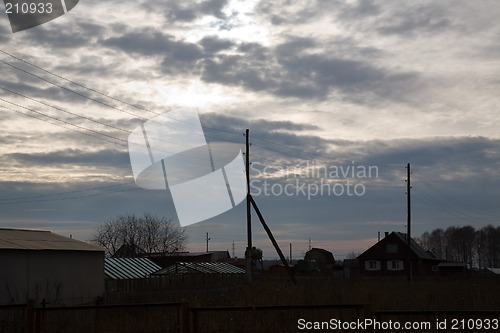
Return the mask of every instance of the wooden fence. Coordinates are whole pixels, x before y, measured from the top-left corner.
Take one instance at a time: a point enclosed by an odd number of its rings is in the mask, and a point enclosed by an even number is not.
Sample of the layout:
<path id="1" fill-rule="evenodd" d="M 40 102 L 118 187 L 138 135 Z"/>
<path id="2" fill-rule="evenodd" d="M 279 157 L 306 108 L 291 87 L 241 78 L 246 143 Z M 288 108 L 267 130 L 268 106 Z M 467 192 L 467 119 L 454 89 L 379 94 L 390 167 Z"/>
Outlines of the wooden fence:
<path id="1" fill-rule="evenodd" d="M 386 325 L 390 323 L 409 323 L 415 325 L 429 322 L 429 327 L 421 326 L 403 329 L 407 332 L 417 332 L 498 331 L 497 327 L 500 316 L 500 310 L 461 311 L 417 310 L 404 311 L 384 310 L 370 310 L 368 306 L 359 304 L 292 305 L 270 306 L 244 306 L 190 307 L 188 303 L 161 303 L 50 307 L 36 306 L 32 300 L 26 304 L 0 306 L 0 332 L 11 333 L 87 333 L 91 332 L 108 333 L 149 333 L 172 332 L 188 333 L 223 332 L 250 332 L 347 331 L 341 327 L 336 329 L 329 325 L 333 318 L 338 323 L 362 323 L 369 322 L 373 325 L 362 325 L 348 331 L 359 332 L 383 332 L 390 331 Z M 322 329 L 305 329 L 306 323 L 327 323 Z M 488 322 L 489 330 L 484 326 Z"/>

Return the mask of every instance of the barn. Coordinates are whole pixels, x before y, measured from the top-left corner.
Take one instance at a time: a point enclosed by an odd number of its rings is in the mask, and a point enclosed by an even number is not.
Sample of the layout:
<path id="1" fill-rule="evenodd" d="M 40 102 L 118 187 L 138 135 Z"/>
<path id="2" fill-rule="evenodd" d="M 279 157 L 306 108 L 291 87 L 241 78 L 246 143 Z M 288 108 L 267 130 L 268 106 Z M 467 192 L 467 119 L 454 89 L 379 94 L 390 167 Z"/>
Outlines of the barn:
<path id="1" fill-rule="evenodd" d="M 73 305 L 90 303 L 103 296 L 104 290 L 104 249 L 48 231 L 0 228 L 0 304 L 17 304 L 24 303 L 29 299 L 33 299 L 38 304 L 43 301 L 53 305 Z"/>

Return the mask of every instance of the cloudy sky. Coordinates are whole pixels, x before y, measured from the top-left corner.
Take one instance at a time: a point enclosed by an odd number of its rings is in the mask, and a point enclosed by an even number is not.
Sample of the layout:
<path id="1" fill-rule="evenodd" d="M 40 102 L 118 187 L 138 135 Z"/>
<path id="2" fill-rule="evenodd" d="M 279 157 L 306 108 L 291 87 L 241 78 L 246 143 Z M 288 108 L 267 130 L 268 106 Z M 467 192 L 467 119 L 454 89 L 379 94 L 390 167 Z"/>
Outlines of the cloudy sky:
<path id="1" fill-rule="evenodd" d="M 96 225 L 119 214 L 148 212 L 178 220 L 170 191 L 140 189 L 134 182 L 127 143 L 130 132 L 151 118 L 177 108 L 197 107 L 207 141 L 244 145 L 244 129 L 250 128 L 253 190 L 256 201 L 285 253 L 292 242 L 294 259 L 302 256 L 309 246 L 327 248 L 340 260 L 353 251 L 359 253 L 375 242 L 378 231 L 406 231 L 405 165 L 411 162 L 412 176 L 413 235 L 452 225 L 498 225 L 500 185 L 500 79 L 500 2 L 492 1 L 253 1 L 231 0 L 186 1 L 105 1 L 83 0 L 67 14 L 42 26 L 13 34 L 3 9 L 0 27 L 0 227 L 47 229 L 82 240 L 89 240 Z M 190 251 L 204 251 L 206 231 L 211 236 L 210 249 L 231 251 L 234 240 L 235 254 L 242 257 L 246 240 L 245 203 L 225 213 L 188 227 Z M 265 258 L 277 257 L 254 215 L 254 245 L 263 248 Z M 346 193 L 357 185 L 358 193 Z"/>

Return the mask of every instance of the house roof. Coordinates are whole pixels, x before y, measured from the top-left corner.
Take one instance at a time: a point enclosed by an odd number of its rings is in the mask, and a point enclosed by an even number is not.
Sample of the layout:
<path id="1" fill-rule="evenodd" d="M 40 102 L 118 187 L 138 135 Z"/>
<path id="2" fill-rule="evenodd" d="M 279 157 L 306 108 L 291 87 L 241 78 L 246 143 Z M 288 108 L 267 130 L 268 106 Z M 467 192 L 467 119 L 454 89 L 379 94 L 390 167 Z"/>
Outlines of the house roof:
<path id="1" fill-rule="evenodd" d="M 425 250 L 412 238 L 410 238 L 410 247 L 413 253 L 414 252 L 419 258 L 424 259 L 436 259 L 436 257 L 432 255 L 432 254 Z M 393 232 L 397 237 L 401 239 L 402 242 L 406 243 L 407 241 L 407 234 L 406 234 L 399 232 Z"/>
<path id="2" fill-rule="evenodd" d="M 90 244 L 53 233 L 49 231 L 18 229 L 12 229 L 0 228 L 0 250 L 49 250 L 84 251 L 100 251 L 104 252 L 104 249 Z"/>
<path id="3" fill-rule="evenodd" d="M 153 273 L 161 269 L 162 268 L 147 258 L 106 258 L 104 268 L 105 276 L 112 279 L 126 279 L 147 278 Z"/>
<path id="4" fill-rule="evenodd" d="M 173 265 L 160 270 L 153 275 L 179 274 L 194 273 L 215 274 L 213 273 L 224 274 L 240 274 L 245 273 L 245 270 L 235 266 L 228 263 L 220 262 L 215 263 L 211 262 L 207 263 L 193 262 L 180 262 Z"/>
<path id="5" fill-rule="evenodd" d="M 312 248 L 311 250 L 307 251 L 305 255 L 305 259 L 309 259 L 309 257 L 317 257 L 318 255 L 322 257 L 322 259 L 326 262 L 335 263 L 335 260 L 333 255 L 331 252 L 321 248 Z"/>
<path id="6" fill-rule="evenodd" d="M 366 259 L 369 255 L 373 254 L 373 249 L 380 246 L 385 246 L 383 245 L 390 241 L 393 242 L 394 238 L 400 242 L 406 245 L 407 243 L 407 238 L 405 233 L 397 232 L 392 232 L 387 236 L 383 239 L 378 242 L 358 256 L 358 259 Z M 410 244 L 410 249 L 414 255 L 421 259 L 438 261 L 442 261 L 434 256 L 431 252 L 425 250 L 411 237 Z"/>

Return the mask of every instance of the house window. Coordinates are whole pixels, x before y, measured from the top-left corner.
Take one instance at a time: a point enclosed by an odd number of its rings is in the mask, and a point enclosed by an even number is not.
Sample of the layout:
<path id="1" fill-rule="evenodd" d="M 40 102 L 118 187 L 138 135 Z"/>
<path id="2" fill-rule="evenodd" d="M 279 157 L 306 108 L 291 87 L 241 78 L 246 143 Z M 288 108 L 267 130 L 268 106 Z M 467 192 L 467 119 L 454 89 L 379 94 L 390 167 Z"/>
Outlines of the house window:
<path id="1" fill-rule="evenodd" d="M 398 245 L 396 244 L 386 244 L 386 253 L 398 253 Z"/>
<path id="2" fill-rule="evenodd" d="M 391 260 L 387 262 L 387 269 L 390 270 L 395 271 L 399 271 L 404 269 L 404 262 L 401 260 Z"/>
<path id="3" fill-rule="evenodd" d="M 365 262 L 365 270 L 375 271 L 380 270 L 381 264 L 380 266 L 380 261 L 376 260 L 370 260 Z"/>

